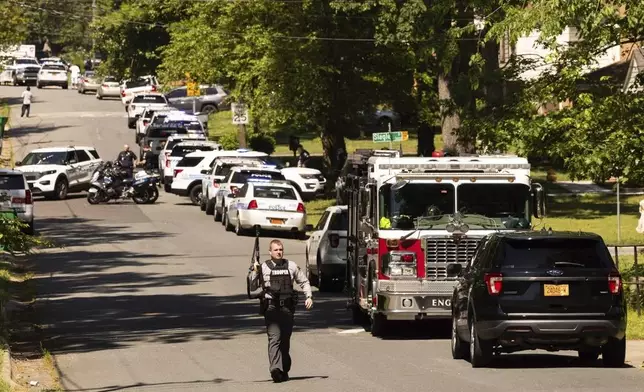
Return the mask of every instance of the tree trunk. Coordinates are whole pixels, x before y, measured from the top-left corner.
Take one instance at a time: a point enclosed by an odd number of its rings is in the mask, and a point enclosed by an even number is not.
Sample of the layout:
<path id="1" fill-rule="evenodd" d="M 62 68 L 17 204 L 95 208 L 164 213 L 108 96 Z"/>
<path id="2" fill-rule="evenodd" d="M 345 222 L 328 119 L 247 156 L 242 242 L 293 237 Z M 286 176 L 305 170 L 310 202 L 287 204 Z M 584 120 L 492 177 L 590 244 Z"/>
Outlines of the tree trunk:
<path id="1" fill-rule="evenodd" d="M 438 78 L 438 96 L 440 101 L 441 125 L 441 132 L 444 146 L 443 150 L 456 155 L 459 151 L 459 146 L 457 133 L 460 126 L 460 119 L 459 114 L 451 110 L 450 105 L 452 99 L 450 89 L 449 75 L 441 72 Z"/>

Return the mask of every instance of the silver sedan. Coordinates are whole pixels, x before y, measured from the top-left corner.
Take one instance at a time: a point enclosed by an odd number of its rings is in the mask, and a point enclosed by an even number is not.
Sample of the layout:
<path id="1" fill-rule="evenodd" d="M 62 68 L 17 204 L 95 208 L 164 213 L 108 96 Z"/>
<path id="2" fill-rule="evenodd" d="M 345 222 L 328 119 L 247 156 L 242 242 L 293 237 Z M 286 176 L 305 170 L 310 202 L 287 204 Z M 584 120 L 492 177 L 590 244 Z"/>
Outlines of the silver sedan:
<path id="1" fill-rule="evenodd" d="M 96 98 L 100 100 L 106 97 L 119 97 L 119 99 L 121 95 L 120 90 L 120 84 L 116 77 L 108 76 L 103 79 L 101 83 L 98 87 L 96 91 Z"/>

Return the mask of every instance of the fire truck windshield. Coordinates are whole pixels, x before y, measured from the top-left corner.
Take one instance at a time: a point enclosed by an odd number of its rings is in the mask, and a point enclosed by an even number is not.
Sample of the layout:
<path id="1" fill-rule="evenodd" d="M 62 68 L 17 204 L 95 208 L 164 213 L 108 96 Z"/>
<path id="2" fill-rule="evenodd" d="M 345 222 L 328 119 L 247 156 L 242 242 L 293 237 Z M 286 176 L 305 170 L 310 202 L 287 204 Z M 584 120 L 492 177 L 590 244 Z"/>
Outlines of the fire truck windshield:
<path id="1" fill-rule="evenodd" d="M 530 189 L 526 184 L 475 184 L 465 183 L 461 184 L 439 183 L 409 182 L 397 188 L 391 184 L 386 184 L 380 187 L 378 204 L 380 229 L 444 229 L 453 221 L 455 211 L 460 213 L 458 219 L 465 223 L 472 229 L 530 229 L 529 201 Z"/>

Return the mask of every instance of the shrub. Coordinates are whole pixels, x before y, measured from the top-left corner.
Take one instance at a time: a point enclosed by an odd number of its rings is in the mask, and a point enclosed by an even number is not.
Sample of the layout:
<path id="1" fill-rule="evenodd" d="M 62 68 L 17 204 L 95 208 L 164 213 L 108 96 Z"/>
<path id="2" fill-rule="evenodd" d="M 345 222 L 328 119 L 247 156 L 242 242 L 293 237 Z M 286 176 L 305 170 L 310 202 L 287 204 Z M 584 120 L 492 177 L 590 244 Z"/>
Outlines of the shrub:
<path id="1" fill-rule="evenodd" d="M 254 134 L 249 134 L 249 142 L 248 144 L 251 149 L 256 151 L 263 152 L 270 155 L 275 151 L 275 146 L 276 142 L 274 138 L 270 135 L 263 133 L 258 133 Z"/>

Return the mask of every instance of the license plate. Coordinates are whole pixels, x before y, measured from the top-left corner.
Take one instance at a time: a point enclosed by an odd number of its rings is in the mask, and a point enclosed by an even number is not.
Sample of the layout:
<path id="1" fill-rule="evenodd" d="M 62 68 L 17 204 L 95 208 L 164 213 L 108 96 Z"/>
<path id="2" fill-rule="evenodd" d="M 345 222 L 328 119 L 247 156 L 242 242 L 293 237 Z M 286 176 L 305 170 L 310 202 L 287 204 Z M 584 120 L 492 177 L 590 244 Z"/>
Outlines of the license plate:
<path id="1" fill-rule="evenodd" d="M 544 287 L 544 296 L 552 297 L 559 296 L 559 297 L 564 296 L 569 296 L 569 286 L 568 284 L 556 285 L 545 284 Z"/>
<path id="2" fill-rule="evenodd" d="M 271 224 L 283 224 L 284 220 L 283 219 L 279 219 L 271 218 L 270 220 Z"/>

